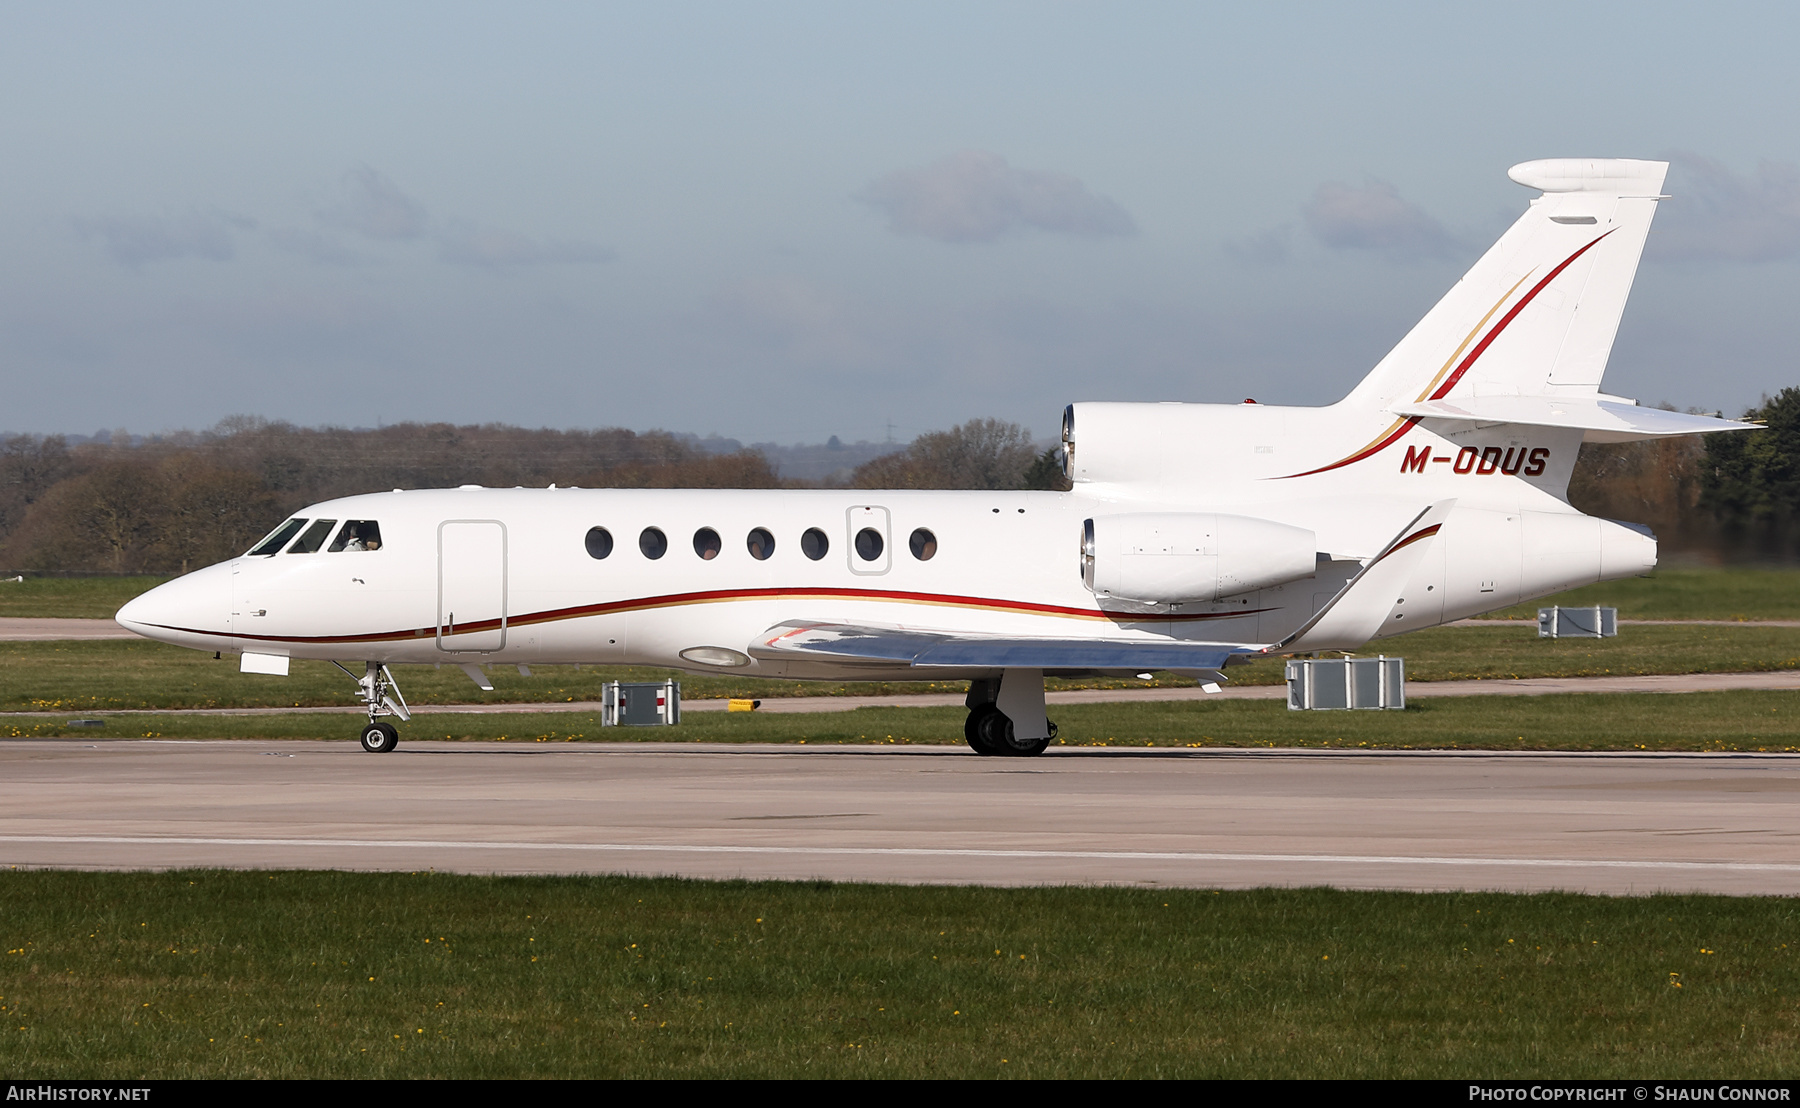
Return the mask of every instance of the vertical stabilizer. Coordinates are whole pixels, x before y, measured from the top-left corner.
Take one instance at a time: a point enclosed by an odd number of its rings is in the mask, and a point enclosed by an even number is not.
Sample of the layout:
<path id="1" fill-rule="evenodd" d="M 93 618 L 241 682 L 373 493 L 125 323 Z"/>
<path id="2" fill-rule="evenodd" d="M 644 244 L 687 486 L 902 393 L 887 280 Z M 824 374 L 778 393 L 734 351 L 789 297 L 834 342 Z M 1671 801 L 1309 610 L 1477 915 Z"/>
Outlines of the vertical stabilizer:
<path id="1" fill-rule="evenodd" d="M 1441 400 L 1501 396 L 1591 396 L 1597 392 L 1637 268 L 1667 168 L 1666 162 L 1613 159 L 1552 159 L 1521 163 L 1508 172 L 1513 181 L 1543 191 L 1529 209 L 1347 397 L 1344 404 L 1372 409 Z"/>

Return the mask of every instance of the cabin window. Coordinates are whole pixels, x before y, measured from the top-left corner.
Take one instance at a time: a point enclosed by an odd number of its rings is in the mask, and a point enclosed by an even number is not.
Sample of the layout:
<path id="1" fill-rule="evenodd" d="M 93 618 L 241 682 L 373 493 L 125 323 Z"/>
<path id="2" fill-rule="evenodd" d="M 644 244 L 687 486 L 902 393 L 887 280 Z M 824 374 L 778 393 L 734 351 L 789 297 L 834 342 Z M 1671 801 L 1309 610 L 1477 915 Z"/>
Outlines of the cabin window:
<path id="1" fill-rule="evenodd" d="M 300 530 L 306 523 L 305 518 L 294 518 L 283 523 L 249 551 L 247 556 L 271 556 L 278 553 Z"/>
<path id="2" fill-rule="evenodd" d="M 773 554 L 775 547 L 775 541 L 771 532 L 762 528 L 755 528 L 748 533 L 746 542 L 747 548 L 752 557 L 757 560 L 766 560 Z"/>
<path id="3" fill-rule="evenodd" d="M 588 531 L 585 538 L 585 545 L 587 553 L 596 560 L 604 559 L 609 556 L 613 548 L 613 538 L 606 528 L 595 526 Z"/>
<path id="4" fill-rule="evenodd" d="M 811 560 L 817 561 L 825 557 L 829 549 L 829 541 L 826 535 L 821 529 L 811 528 L 804 532 L 801 539 L 802 552 Z"/>
<path id="5" fill-rule="evenodd" d="M 645 557 L 652 560 L 660 559 L 667 552 L 668 544 L 665 534 L 660 530 L 654 527 L 647 527 L 641 532 L 639 542 L 640 550 Z"/>
<path id="6" fill-rule="evenodd" d="M 710 528 L 701 528 L 694 533 L 693 544 L 696 555 L 703 560 L 714 560 L 722 550 L 722 541 L 718 533 Z"/>
<path id="7" fill-rule="evenodd" d="M 918 561 L 929 561 L 937 551 L 937 541 L 932 531 L 924 528 L 918 528 L 912 532 L 909 541 L 909 547 L 912 554 Z"/>
<path id="8" fill-rule="evenodd" d="M 324 545 L 338 521 L 330 519 L 318 519 L 313 522 L 290 547 L 287 552 L 291 554 L 308 554 L 316 552 Z"/>
<path id="9" fill-rule="evenodd" d="M 864 561 L 873 562 L 881 557 L 884 547 L 884 543 L 881 533 L 873 528 L 862 528 L 855 536 L 854 544 L 857 555 Z"/>
<path id="10" fill-rule="evenodd" d="M 379 526 L 376 521 L 356 520 L 348 520 L 327 549 L 328 552 L 357 551 L 372 551 L 380 549 L 381 545 Z"/>

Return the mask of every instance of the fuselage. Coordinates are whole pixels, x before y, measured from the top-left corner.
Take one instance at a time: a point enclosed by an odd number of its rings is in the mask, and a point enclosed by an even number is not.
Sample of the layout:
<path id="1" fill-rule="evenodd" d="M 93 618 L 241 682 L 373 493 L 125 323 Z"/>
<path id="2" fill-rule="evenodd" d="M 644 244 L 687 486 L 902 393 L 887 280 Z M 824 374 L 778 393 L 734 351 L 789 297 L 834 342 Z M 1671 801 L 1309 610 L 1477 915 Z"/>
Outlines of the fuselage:
<path id="1" fill-rule="evenodd" d="M 1097 596 L 1083 577 L 1082 544 L 1086 521 L 1147 509 L 1192 513 L 1206 505 L 1051 492 L 492 489 L 470 488 L 370 494 L 323 502 L 296 514 L 276 552 L 241 556 L 160 586 L 120 610 L 119 622 L 142 635 L 198 649 L 393 663 L 611 663 L 795 678 L 924 676 L 901 668 L 881 672 L 828 659 L 756 660 L 745 647 L 775 624 L 810 621 L 1006 636 L 1277 643 L 1311 618 L 1420 506 L 1407 496 L 1267 499 L 1263 515 L 1318 534 L 1316 565 L 1308 575 L 1238 595 L 1175 603 L 1131 602 Z M 1387 633 L 1418 629 L 1597 579 L 1603 570 L 1597 528 L 1619 527 L 1549 504 L 1457 509 L 1417 575 L 1413 606 Z M 1546 525 L 1589 535 L 1556 560 L 1527 556 L 1535 519 L 1540 546 Z M 354 529 L 380 536 L 375 549 L 359 549 Z"/>

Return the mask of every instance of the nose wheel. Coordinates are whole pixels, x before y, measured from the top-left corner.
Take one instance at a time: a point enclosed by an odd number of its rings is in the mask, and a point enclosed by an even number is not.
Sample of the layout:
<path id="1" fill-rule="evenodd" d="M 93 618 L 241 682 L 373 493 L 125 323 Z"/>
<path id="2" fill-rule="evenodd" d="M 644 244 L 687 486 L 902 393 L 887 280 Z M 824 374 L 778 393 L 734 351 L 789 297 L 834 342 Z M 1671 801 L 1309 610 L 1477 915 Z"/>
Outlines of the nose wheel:
<path id="1" fill-rule="evenodd" d="M 396 728 L 384 721 L 375 721 L 366 726 L 362 731 L 360 740 L 363 750 L 372 753 L 389 753 L 397 747 L 399 736 Z"/>
<path id="2" fill-rule="evenodd" d="M 340 663 L 333 662 L 357 683 L 359 696 L 367 708 L 369 720 L 360 736 L 360 743 L 365 752 L 384 753 L 394 750 L 398 743 L 398 729 L 380 717 L 392 715 L 403 721 L 410 719 L 410 712 L 391 674 L 385 665 L 375 661 L 367 661 L 363 677 L 359 677 Z"/>

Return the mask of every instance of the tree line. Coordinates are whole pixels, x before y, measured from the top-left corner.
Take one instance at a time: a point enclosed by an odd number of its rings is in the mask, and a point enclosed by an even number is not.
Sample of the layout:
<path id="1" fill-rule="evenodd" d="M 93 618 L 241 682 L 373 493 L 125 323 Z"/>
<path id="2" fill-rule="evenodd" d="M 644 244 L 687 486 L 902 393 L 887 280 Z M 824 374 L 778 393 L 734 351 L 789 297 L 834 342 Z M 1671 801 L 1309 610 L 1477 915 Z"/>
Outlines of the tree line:
<path id="1" fill-rule="evenodd" d="M 15 573 L 180 573 L 239 554 L 292 512 L 312 502 L 369 491 L 478 484 L 493 487 L 775 488 L 805 486 L 782 478 L 755 448 L 715 453 L 675 434 L 617 429 L 562 431 L 497 425 L 404 424 L 373 430 L 307 427 L 237 416 L 208 431 L 180 433 L 134 444 L 129 441 L 69 443 L 61 437 L 18 434 L 0 438 L 0 567 Z M 1621 444 L 1587 444 L 1580 452 L 1569 491 L 1570 504 L 1589 514 L 1650 525 L 1667 551 L 1717 560 L 1788 560 L 1800 555 L 1800 389 L 1787 389 L 1747 416 L 1767 423 L 1757 432 Z M 853 470 L 848 485 L 860 488 L 959 489 L 1067 489 L 1057 449 L 1040 450 L 1024 428 L 998 419 L 977 419 L 918 439 Z"/>

